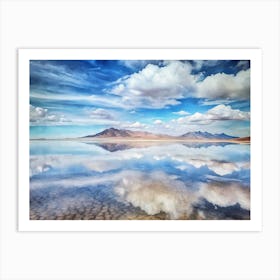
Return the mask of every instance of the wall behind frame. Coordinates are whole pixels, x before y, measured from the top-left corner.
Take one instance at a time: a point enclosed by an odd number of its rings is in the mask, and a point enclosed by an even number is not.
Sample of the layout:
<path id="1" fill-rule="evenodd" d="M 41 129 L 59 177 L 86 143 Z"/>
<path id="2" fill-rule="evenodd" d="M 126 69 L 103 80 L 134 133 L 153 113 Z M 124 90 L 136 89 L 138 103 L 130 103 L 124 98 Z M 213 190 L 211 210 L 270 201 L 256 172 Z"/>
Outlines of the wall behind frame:
<path id="1" fill-rule="evenodd" d="M 268 0 L 224 1 L 106 1 L 51 1 L 1 0 L 1 7 L 1 185 L 1 275 L 2 279 L 129 279 L 273 279 L 279 278 L 279 176 L 279 50 L 279 1 Z M 263 231 L 258 233 L 239 232 L 235 233 L 155 233 L 17 233 L 17 226 L 17 94 L 17 63 L 16 48 L 31 48 L 130 48 L 252 48 L 257 47 L 263 49 L 263 178 Z"/>

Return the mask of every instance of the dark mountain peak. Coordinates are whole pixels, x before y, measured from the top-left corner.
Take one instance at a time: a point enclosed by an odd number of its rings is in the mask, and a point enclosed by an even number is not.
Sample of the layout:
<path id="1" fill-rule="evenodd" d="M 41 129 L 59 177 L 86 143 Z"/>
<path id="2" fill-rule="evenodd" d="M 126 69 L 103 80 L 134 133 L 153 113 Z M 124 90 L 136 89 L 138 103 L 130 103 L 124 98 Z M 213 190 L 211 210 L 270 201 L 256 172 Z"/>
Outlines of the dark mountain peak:
<path id="1" fill-rule="evenodd" d="M 105 130 L 99 133 L 92 135 L 88 135 L 84 137 L 127 137 L 131 135 L 125 130 L 117 129 L 112 127 L 110 128 Z"/>
<path id="2" fill-rule="evenodd" d="M 189 132 L 182 135 L 180 136 L 182 137 L 192 139 L 231 139 L 236 138 L 236 137 L 228 135 L 224 133 L 218 134 L 212 134 L 208 132 L 196 131 L 194 132 Z"/>
<path id="3" fill-rule="evenodd" d="M 120 130 L 113 127 L 110 128 L 105 130 L 106 131 L 120 131 Z"/>
<path id="4" fill-rule="evenodd" d="M 98 134 L 84 136 L 83 138 L 112 138 L 116 137 L 120 138 L 124 138 L 128 137 L 136 139 L 155 139 L 170 138 L 174 139 L 174 137 L 167 135 L 159 134 L 155 134 L 150 132 L 142 131 L 136 131 L 132 130 L 118 129 L 112 127 L 107 129 L 106 129 L 101 132 L 97 133 Z"/>

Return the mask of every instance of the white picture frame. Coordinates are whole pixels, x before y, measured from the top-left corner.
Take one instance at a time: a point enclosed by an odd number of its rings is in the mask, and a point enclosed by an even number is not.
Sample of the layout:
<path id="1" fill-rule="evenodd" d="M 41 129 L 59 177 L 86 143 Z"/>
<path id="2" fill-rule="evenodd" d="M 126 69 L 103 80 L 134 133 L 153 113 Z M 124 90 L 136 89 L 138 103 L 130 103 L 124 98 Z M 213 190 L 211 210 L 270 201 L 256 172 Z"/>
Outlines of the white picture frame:
<path id="1" fill-rule="evenodd" d="M 262 69 L 261 62 L 261 49 L 18 49 L 19 105 L 18 103 L 19 111 L 18 117 L 19 127 L 19 190 L 18 227 L 19 231 L 260 231 L 261 227 L 262 197 L 261 199 L 262 185 L 262 169 L 261 165 L 262 159 L 262 128 L 260 124 L 262 117 L 261 113 L 262 87 L 261 83 L 262 79 L 261 74 Z M 30 220 L 29 215 L 29 111 L 29 82 L 30 78 L 29 67 L 30 60 L 144 60 L 142 59 L 156 60 L 250 60 L 251 70 L 251 96 L 250 100 L 251 108 L 251 199 L 250 220 L 158 220 L 154 221 L 134 220 L 36 220 Z"/>

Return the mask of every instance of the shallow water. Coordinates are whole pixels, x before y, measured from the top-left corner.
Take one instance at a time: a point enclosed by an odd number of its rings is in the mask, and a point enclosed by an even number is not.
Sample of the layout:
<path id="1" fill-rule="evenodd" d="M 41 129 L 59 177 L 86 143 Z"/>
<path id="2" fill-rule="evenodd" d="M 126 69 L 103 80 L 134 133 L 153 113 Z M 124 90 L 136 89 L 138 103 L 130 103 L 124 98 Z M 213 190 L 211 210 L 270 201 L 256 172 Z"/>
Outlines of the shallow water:
<path id="1" fill-rule="evenodd" d="M 199 219 L 250 219 L 250 145 L 223 143 L 185 143 L 125 142 L 117 143 L 65 141 L 31 141 L 30 146 L 30 219 L 66 219 L 70 220 L 77 219 L 91 220 L 98 219 Z"/>

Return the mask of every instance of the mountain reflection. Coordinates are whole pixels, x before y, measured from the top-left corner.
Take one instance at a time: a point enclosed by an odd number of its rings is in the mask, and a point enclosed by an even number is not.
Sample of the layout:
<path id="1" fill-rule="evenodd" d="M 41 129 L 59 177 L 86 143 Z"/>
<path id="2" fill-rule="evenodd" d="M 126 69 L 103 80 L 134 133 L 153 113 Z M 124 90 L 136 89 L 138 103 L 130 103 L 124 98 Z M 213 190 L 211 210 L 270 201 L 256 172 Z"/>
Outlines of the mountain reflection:
<path id="1" fill-rule="evenodd" d="M 138 220 L 150 219 L 250 219 L 250 145 L 224 143 L 175 143 L 150 141 L 112 143 L 74 142 L 37 141 L 30 144 L 30 219 L 88 219 L 110 219 L 121 220 L 134 219 Z"/>
<path id="2" fill-rule="evenodd" d="M 128 142 L 121 142 L 117 143 L 113 142 L 82 142 L 91 145 L 95 145 L 104 149 L 105 150 L 112 152 L 120 151 L 129 149 L 138 148 L 146 148 L 154 146 L 159 146 L 159 145 L 163 146 L 167 144 L 168 144 L 168 142 L 164 142 L 148 141 L 136 142 L 138 141 L 130 141 Z M 230 145 L 238 145 L 238 144 L 226 142 L 186 142 L 182 143 L 178 143 L 182 145 L 189 148 L 206 148 L 211 146 L 215 146 L 224 147 Z"/>
<path id="3" fill-rule="evenodd" d="M 187 143 L 181 144 L 184 146 L 190 148 L 205 148 L 209 147 L 214 146 L 224 147 L 230 145 L 239 145 L 235 143 L 223 142 L 189 142 L 191 143 Z"/>

